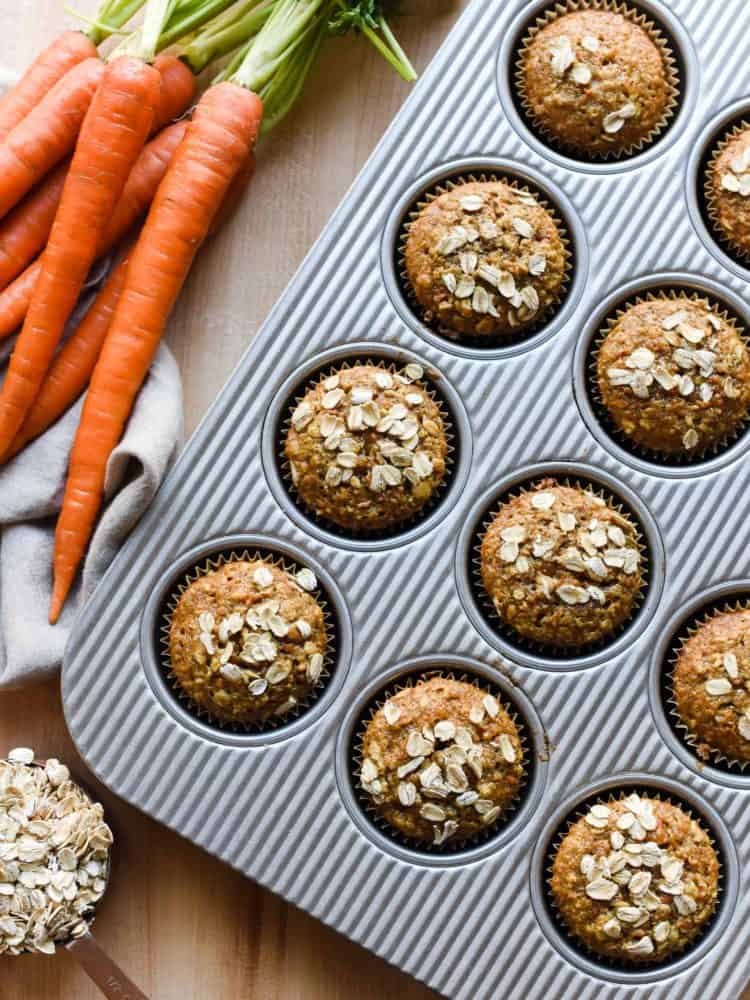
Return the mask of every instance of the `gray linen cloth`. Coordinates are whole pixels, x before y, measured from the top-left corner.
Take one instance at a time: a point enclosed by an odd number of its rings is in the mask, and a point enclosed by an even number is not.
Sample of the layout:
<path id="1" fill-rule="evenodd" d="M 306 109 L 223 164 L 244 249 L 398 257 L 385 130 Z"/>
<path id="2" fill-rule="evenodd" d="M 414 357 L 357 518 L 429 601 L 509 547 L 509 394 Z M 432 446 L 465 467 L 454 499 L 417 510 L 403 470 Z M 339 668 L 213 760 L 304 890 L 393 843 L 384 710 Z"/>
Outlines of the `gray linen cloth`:
<path id="1" fill-rule="evenodd" d="M 0 688 L 20 687 L 50 675 L 60 666 L 64 648 L 76 616 L 108 567 L 115 554 L 150 503 L 182 443 L 182 388 L 177 364 L 168 349 L 162 344 L 140 393 L 123 437 L 110 459 L 107 470 L 106 501 L 78 581 L 56 626 L 49 626 L 47 618 L 52 582 L 52 561 L 55 521 L 62 502 L 68 459 L 84 400 L 79 400 L 55 425 L 0 470 Z M 90 291 L 70 323 L 71 330 L 94 298 Z M 0 345 L 0 364 L 4 365 L 13 341 Z"/>

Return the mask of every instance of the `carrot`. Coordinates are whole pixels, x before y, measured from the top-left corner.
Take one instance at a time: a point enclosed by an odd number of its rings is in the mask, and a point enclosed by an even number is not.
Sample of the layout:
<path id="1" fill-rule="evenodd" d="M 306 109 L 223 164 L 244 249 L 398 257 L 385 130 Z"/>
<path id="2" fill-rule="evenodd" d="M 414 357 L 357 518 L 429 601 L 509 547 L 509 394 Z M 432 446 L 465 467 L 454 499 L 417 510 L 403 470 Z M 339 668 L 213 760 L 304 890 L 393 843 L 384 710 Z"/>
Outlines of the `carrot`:
<path id="1" fill-rule="evenodd" d="M 142 151 L 153 122 L 161 81 L 158 71 L 141 59 L 124 56 L 109 64 L 84 122 L 47 247 L 41 259 L 40 271 L 23 328 L 14 348 L 0 393 L 0 455 L 7 450 L 21 426 L 44 378 L 68 319 L 73 310 L 131 170 Z"/>
<path id="2" fill-rule="evenodd" d="M 6 459 L 10 459 L 29 443 L 49 428 L 81 394 L 88 383 L 125 282 L 127 263 L 126 257 L 113 271 L 89 309 L 78 328 L 66 342 L 56 357 L 28 416 L 7 454 Z"/>
<path id="3" fill-rule="evenodd" d="M 224 82 L 206 92 L 159 189 L 139 239 L 130 256 L 125 285 L 91 381 L 71 456 L 68 478 L 55 540 L 53 595 L 50 608 L 50 623 L 57 621 L 87 547 L 103 497 L 107 462 L 122 434 L 136 396 L 152 362 L 168 318 L 198 250 L 206 235 L 235 176 L 241 171 L 256 140 L 262 116 L 261 100 L 242 86 Z"/>
<path id="4" fill-rule="evenodd" d="M 69 160 L 59 166 L 0 223 L 0 288 L 4 288 L 23 271 L 30 261 L 34 259 L 46 243 L 56 214 L 69 166 Z"/>
<path id="5" fill-rule="evenodd" d="M 178 122 L 165 129 L 144 148 L 129 177 L 122 195 L 98 248 L 97 256 L 101 257 L 116 246 L 147 210 L 162 179 L 169 163 L 187 130 L 187 122 Z M 32 264 L 16 279 L 0 293 L 0 341 L 12 335 L 23 322 L 29 307 L 41 268 L 41 259 Z"/>
<path id="6" fill-rule="evenodd" d="M 5 458 L 7 461 L 52 426 L 78 398 L 88 383 L 97 360 L 116 306 L 124 286 L 127 266 L 127 257 L 113 271 L 77 329 L 66 342 L 54 360 L 31 409 Z M 213 236 L 232 215 L 248 186 L 254 172 L 255 160 L 251 155 L 241 171 L 234 179 L 211 226 L 209 237 Z"/>
<path id="7" fill-rule="evenodd" d="M 0 219 L 44 177 L 44 176 L 72 150 L 85 116 L 105 71 L 105 66 L 97 57 L 80 63 L 67 73 L 47 94 L 41 101 L 9 134 L 0 148 Z"/>
<path id="8" fill-rule="evenodd" d="M 75 66 L 88 59 L 97 57 L 97 49 L 83 32 L 70 30 L 63 33 L 37 57 L 15 86 L 0 99 L 0 142 L 4 142 L 13 128 L 20 123 L 54 86 L 63 77 Z"/>
<path id="9" fill-rule="evenodd" d="M 50 233 L 62 192 L 70 161 L 66 161 L 41 182 L 37 188 L 0 223 L 0 290 L 20 274 L 44 246 Z M 185 64 L 175 57 L 162 55 L 157 58 L 154 65 L 161 75 L 161 87 L 152 134 L 187 111 L 194 100 L 196 89 L 195 77 Z"/>

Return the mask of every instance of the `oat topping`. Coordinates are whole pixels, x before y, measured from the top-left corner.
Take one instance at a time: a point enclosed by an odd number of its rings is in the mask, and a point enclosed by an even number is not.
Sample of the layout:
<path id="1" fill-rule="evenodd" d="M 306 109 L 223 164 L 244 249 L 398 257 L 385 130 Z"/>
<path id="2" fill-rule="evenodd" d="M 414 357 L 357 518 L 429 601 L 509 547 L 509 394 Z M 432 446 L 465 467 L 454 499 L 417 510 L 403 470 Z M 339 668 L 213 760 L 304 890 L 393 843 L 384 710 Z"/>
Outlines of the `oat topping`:
<path id="1" fill-rule="evenodd" d="M 312 595 L 318 585 L 314 572 L 304 566 L 293 576 L 274 564 L 256 560 L 231 562 L 193 582 L 183 594 L 174 613 L 171 634 L 171 659 L 174 673 L 190 697 L 216 715 L 238 721 L 287 714 L 322 676 L 326 638 L 321 607 Z"/>
<path id="2" fill-rule="evenodd" d="M 736 328 L 706 300 L 685 298 L 674 301 L 664 298 L 643 301 L 627 308 L 611 327 L 601 346 L 597 363 L 600 391 L 606 407 L 625 433 L 646 446 L 665 451 L 704 449 L 721 438 L 743 419 L 750 401 L 750 361 L 746 347 Z"/>
<path id="3" fill-rule="evenodd" d="M 104 893 L 109 866 L 109 853 L 113 840 L 111 831 L 104 821 L 102 805 L 93 802 L 70 778 L 69 769 L 54 758 L 39 766 L 33 765 L 34 753 L 29 747 L 10 751 L 6 760 L 0 760 L 0 954 L 18 955 L 25 952 L 55 953 L 57 943 L 80 937 L 87 933 L 95 905 Z"/>
<path id="4" fill-rule="evenodd" d="M 743 198 L 750 198 L 750 144 L 740 153 L 728 162 L 728 170 L 721 175 L 721 186 L 723 190 L 738 194 Z"/>
<path id="5" fill-rule="evenodd" d="M 375 807 L 403 833 L 439 846 L 459 837 L 465 838 L 490 827 L 500 817 L 507 803 L 513 798 L 522 772 L 523 754 L 516 727 L 497 699 L 474 685 L 443 678 L 434 678 L 398 692 L 383 705 L 365 731 L 359 781 Z"/>
<path id="6" fill-rule="evenodd" d="M 572 825 L 555 856 L 551 888 L 564 918 L 593 951 L 613 956 L 638 958 L 661 957 L 684 946 L 696 933 L 711 913 L 717 892 L 718 862 L 707 835 L 691 817 L 675 805 L 633 793 L 618 800 L 594 803 L 579 821 Z"/>
<path id="7" fill-rule="evenodd" d="M 410 227 L 406 250 L 407 271 L 417 298 L 441 324 L 461 332 L 479 334 L 511 331 L 533 322 L 557 298 L 566 269 L 566 252 L 553 218 L 532 193 L 500 181 L 467 181 L 444 193 L 428 204 Z"/>
<path id="8" fill-rule="evenodd" d="M 286 450 L 294 483 L 308 501 L 338 523 L 355 524 L 386 517 L 396 521 L 396 509 L 402 508 L 401 519 L 425 504 L 443 478 L 447 449 L 440 409 L 421 382 L 425 373 L 420 365 L 413 362 L 394 374 L 373 366 L 357 366 L 330 378 L 336 379 L 334 389 L 326 389 L 329 379 L 308 394 L 293 411 Z"/>

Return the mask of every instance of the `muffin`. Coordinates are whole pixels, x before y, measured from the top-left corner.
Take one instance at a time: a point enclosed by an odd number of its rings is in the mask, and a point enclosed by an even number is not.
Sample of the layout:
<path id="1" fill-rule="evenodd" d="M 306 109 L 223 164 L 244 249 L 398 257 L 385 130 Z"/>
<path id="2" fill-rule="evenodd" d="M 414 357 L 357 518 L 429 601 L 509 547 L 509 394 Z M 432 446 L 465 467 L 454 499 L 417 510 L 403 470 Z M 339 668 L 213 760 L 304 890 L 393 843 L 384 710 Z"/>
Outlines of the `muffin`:
<path id="1" fill-rule="evenodd" d="M 557 16 L 535 32 L 523 49 L 519 70 L 519 86 L 525 109 L 540 130 L 563 146 L 585 156 L 596 157 L 623 154 L 649 140 L 665 122 L 672 108 L 675 91 L 670 67 L 666 64 L 664 51 L 645 28 L 625 14 L 611 10 L 580 9 Z"/>
<path id="2" fill-rule="evenodd" d="M 570 826 L 555 854 L 550 883 L 551 896 L 568 931 L 598 956 L 612 960 L 655 964 L 683 951 L 699 934 L 715 910 L 718 896 L 719 862 L 708 833 L 685 810 L 668 801 L 632 794 L 592 805 L 588 812 Z"/>
<path id="3" fill-rule="evenodd" d="M 518 797 L 524 774 L 524 753 L 516 723 L 493 695 L 472 683 L 437 676 L 400 690 L 379 708 L 368 722 L 362 739 L 360 781 L 374 811 L 388 826 L 411 841 L 420 841 L 439 846 L 451 841 L 465 841 L 485 831 L 498 821 Z"/>
<path id="4" fill-rule="evenodd" d="M 487 529 L 481 544 L 481 574 L 483 586 L 502 622 L 524 638 L 543 645 L 569 649 L 582 647 L 609 638 L 629 619 L 640 596 L 644 580 L 638 530 L 629 518 L 588 489 L 547 479 L 503 503 Z"/>
<path id="5" fill-rule="evenodd" d="M 628 307 L 611 326 L 597 350 L 597 388 L 603 406 L 620 431 L 635 445 L 669 456 L 695 456 L 723 443 L 746 421 L 750 404 L 750 354 L 734 323 L 703 299 L 681 297 L 648 299 Z"/>
<path id="6" fill-rule="evenodd" d="M 491 337 L 515 335 L 535 324 L 561 297 L 568 270 L 568 253 L 556 220 L 531 193 L 502 181 L 467 181 L 450 188 L 423 205 L 409 226 L 404 255 L 407 278 L 427 321 L 456 336 Z"/>
<path id="7" fill-rule="evenodd" d="M 709 165 L 706 181 L 709 214 L 721 237 L 741 256 L 750 258 L 750 126 L 744 123 L 722 146 Z"/>
<path id="8" fill-rule="evenodd" d="M 303 567 L 295 576 L 266 559 L 234 560 L 198 577 L 185 588 L 172 615 L 170 631 L 170 655 L 172 671 L 181 690 L 196 705 L 224 723 L 251 725 L 286 715 L 306 700 L 321 680 L 327 643 L 327 629 L 323 609 L 312 593 L 318 587 L 313 571 Z"/>
<path id="9" fill-rule="evenodd" d="M 705 758 L 717 753 L 731 760 L 750 762 L 750 609 L 736 609 L 716 614 L 701 623 L 696 630 L 683 644 L 676 659 L 673 678 L 674 699 L 679 717 L 696 744 L 699 755 Z"/>
<path id="10" fill-rule="evenodd" d="M 434 496 L 445 478 L 448 449 L 446 431 L 440 409 L 422 380 L 424 372 L 418 364 L 410 364 L 396 374 L 375 365 L 358 365 L 338 371 L 308 390 L 293 412 L 284 447 L 295 489 L 305 504 L 320 516 L 353 533 L 389 529 L 417 515 Z"/>

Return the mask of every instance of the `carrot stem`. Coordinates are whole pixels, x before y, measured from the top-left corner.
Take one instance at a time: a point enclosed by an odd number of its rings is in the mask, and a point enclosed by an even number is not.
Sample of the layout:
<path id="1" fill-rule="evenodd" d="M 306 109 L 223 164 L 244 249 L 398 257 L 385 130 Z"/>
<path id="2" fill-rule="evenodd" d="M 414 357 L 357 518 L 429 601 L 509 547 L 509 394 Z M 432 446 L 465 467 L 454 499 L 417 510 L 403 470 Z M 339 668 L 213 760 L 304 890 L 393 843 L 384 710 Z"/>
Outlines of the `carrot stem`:
<path id="1" fill-rule="evenodd" d="M 114 34 L 131 20 L 134 15 L 143 7 L 145 0 L 106 0 L 100 8 L 96 19 L 91 22 L 86 33 L 94 45 L 98 46 L 109 37 Z"/>
<path id="2" fill-rule="evenodd" d="M 261 29 L 274 9 L 276 0 L 244 0 L 208 23 L 202 31 L 181 48 L 180 56 L 190 67 L 196 75 L 200 74 L 208 65 L 234 51 L 254 37 Z"/>
<path id="3" fill-rule="evenodd" d="M 134 52 L 146 61 L 153 61 L 157 51 L 160 37 L 168 20 L 174 10 L 178 0 L 147 0 L 143 24 L 141 29 L 139 44 Z"/>

